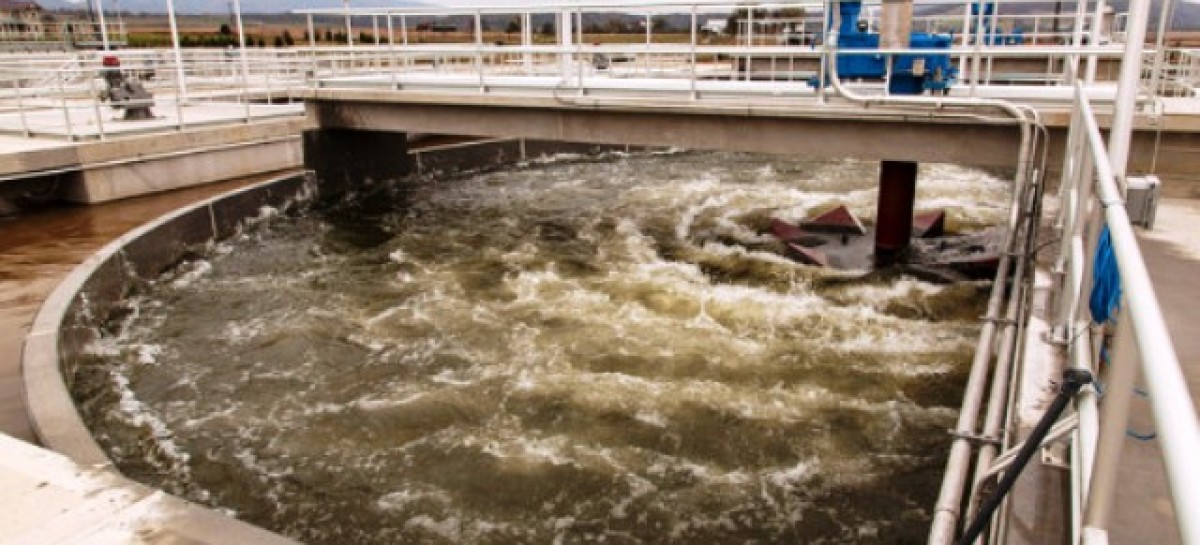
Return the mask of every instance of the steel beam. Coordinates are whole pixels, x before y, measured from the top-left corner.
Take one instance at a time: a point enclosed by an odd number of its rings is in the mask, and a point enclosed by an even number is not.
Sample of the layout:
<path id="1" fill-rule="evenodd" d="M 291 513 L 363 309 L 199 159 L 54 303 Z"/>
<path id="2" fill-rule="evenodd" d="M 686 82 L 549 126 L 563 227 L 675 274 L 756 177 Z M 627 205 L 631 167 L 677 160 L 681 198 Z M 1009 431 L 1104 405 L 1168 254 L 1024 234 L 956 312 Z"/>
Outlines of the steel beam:
<path id="1" fill-rule="evenodd" d="M 882 161 L 880 170 L 874 257 L 876 265 L 888 265 L 894 263 L 908 247 L 911 237 L 915 201 L 918 164 L 914 162 L 900 161 Z"/>

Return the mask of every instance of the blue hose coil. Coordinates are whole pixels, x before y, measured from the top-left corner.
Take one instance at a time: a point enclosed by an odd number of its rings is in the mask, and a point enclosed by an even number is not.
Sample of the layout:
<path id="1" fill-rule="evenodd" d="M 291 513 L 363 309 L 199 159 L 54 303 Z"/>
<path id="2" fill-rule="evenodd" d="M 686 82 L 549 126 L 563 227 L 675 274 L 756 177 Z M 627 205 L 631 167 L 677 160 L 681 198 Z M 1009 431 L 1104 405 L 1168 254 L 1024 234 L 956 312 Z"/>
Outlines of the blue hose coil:
<path id="1" fill-rule="evenodd" d="M 1093 286 L 1088 305 L 1095 323 L 1105 323 L 1110 319 L 1115 309 L 1119 308 L 1122 291 L 1120 275 L 1116 258 L 1112 245 L 1109 229 L 1106 225 L 1102 230 L 1097 247 L 1093 270 Z"/>

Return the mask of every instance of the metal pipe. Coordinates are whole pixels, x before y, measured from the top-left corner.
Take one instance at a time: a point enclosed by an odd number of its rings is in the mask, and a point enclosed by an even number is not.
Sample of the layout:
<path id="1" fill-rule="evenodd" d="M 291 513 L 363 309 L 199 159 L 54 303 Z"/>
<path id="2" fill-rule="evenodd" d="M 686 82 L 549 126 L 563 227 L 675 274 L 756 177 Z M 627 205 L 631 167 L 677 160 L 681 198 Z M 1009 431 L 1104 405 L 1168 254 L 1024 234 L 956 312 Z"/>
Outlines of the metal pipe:
<path id="1" fill-rule="evenodd" d="M 32 134 L 29 127 L 24 104 L 21 80 L 18 78 L 15 82 L 16 95 L 18 108 L 18 112 L 21 124 L 23 135 L 29 138 Z"/>
<path id="2" fill-rule="evenodd" d="M 394 91 L 397 87 L 398 70 L 397 63 L 396 46 L 395 42 L 393 16 L 389 13 L 386 17 L 386 27 L 388 36 L 389 70 L 391 74 L 391 83 Z"/>
<path id="3" fill-rule="evenodd" d="M 172 41 L 172 48 L 175 62 L 177 82 L 177 101 L 186 102 L 188 98 L 184 66 L 182 58 L 177 20 L 174 5 L 174 0 L 167 0 L 167 5 L 169 25 Z"/>
<path id="4" fill-rule="evenodd" d="M 699 99 L 696 87 L 697 83 L 697 56 L 696 52 L 697 46 L 697 7 L 693 5 L 690 11 L 690 50 L 689 54 L 690 68 L 690 96 L 691 100 L 695 100 Z"/>
<path id="5" fill-rule="evenodd" d="M 88 78 L 93 108 L 100 139 L 102 141 L 106 140 L 106 136 L 97 92 L 94 78 Z"/>
<path id="6" fill-rule="evenodd" d="M 100 33 L 102 44 L 102 48 L 105 52 L 111 50 L 102 1 L 104 0 L 94 0 L 95 7 L 98 19 L 98 23 L 100 28 Z"/>
<path id="7" fill-rule="evenodd" d="M 1150 5 L 1149 0 L 1129 0 L 1129 20 L 1126 32 L 1126 46 L 1123 58 L 1109 137 L 1108 157 L 1113 168 L 1113 174 L 1123 193 L 1139 84 L 1141 77 L 1142 58 Z"/>
<path id="8" fill-rule="evenodd" d="M 312 81 L 315 83 L 317 77 L 318 67 L 316 53 L 316 31 L 314 21 L 314 17 L 312 14 L 308 14 L 307 19 L 307 25 L 309 36 L 309 46 L 310 68 Z"/>
<path id="9" fill-rule="evenodd" d="M 1114 342 L 1111 370 L 1107 377 L 1107 390 L 1104 403 L 1101 408 L 1099 436 L 1096 447 L 1097 457 L 1095 464 L 1096 471 L 1091 477 L 1084 518 L 1084 526 L 1108 530 L 1112 505 L 1115 498 L 1117 475 L 1126 436 L 1129 412 L 1138 371 L 1136 357 L 1138 344 L 1129 316 L 1121 316 L 1118 321 L 1117 332 Z"/>
<path id="10" fill-rule="evenodd" d="M 235 9 L 235 20 L 237 27 L 242 73 L 242 99 L 245 106 L 245 118 L 248 123 L 251 116 L 250 104 L 247 95 L 249 83 L 249 71 L 247 53 L 245 43 L 245 35 L 240 4 L 240 0 L 233 0 Z"/>
<path id="11" fill-rule="evenodd" d="M 1165 36 L 1169 29 L 1174 10 L 1174 0 L 1162 0 L 1160 10 L 1158 28 L 1156 34 L 1156 39 L 1155 52 L 1151 72 L 1150 89 L 1151 95 L 1156 95 L 1160 93 L 1159 86 L 1164 56 Z"/>
<path id="12" fill-rule="evenodd" d="M 1094 46 L 1099 44 L 1103 36 L 1102 27 L 1106 5 L 1105 0 L 1096 0 L 1096 5 L 1089 34 L 1089 45 Z M 1085 80 L 1088 84 L 1094 82 L 1098 65 L 1098 60 L 1096 54 L 1090 54 L 1088 58 Z"/>
<path id="13" fill-rule="evenodd" d="M 346 29 L 347 43 L 348 47 L 352 49 L 354 46 L 354 42 L 352 32 L 352 26 L 351 15 L 349 5 L 349 0 L 343 0 L 343 9 Z"/>
<path id="14" fill-rule="evenodd" d="M 532 55 L 528 48 L 532 47 L 532 30 L 531 26 L 532 22 L 531 13 L 525 12 L 522 18 L 522 45 L 525 49 L 522 53 L 523 66 L 527 75 L 531 75 L 533 62 Z"/>

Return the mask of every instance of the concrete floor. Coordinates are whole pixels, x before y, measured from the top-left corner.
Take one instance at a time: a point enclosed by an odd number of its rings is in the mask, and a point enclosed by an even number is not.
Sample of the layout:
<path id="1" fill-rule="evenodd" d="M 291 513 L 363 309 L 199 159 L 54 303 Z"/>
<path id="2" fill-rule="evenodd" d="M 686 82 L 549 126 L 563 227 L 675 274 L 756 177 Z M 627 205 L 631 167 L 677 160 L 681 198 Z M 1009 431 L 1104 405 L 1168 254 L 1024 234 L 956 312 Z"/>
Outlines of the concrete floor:
<path id="1" fill-rule="evenodd" d="M 41 107 L 0 114 L 0 134 L 21 135 L 27 130 L 40 137 L 66 139 L 72 136 L 78 139 L 95 139 L 101 136 L 117 136 L 177 130 L 180 126 L 191 127 L 244 122 L 247 117 L 257 120 L 271 118 L 303 115 L 305 107 L 301 103 L 272 105 L 258 104 L 245 105 L 234 102 L 193 102 L 177 105 L 175 99 L 159 98 L 153 107 L 154 119 L 124 121 L 122 112 L 84 100 L 71 101 L 65 104 L 47 104 Z"/>
<path id="2" fill-rule="evenodd" d="M 1195 279 L 1200 272 L 1200 239 L 1193 230 L 1200 224 L 1200 200 L 1167 199 L 1160 204 L 1156 224 L 1152 230 L 1142 232 L 1140 236 L 1142 250 L 1194 402 L 1200 400 L 1200 336 L 1196 333 L 1200 325 L 1200 283 Z M 1144 544 L 1167 545 L 1180 543 L 1168 494 L 1158 441 L 1127 437 L 1119 477 L 1118 488 L 1121 492 L 1114 510 L 1110 535 L 1112 544 Z M 1143 436 L 1156 432 L 1146 398 L 1135 395 L 1129 425 L 1130 431 Z"/>

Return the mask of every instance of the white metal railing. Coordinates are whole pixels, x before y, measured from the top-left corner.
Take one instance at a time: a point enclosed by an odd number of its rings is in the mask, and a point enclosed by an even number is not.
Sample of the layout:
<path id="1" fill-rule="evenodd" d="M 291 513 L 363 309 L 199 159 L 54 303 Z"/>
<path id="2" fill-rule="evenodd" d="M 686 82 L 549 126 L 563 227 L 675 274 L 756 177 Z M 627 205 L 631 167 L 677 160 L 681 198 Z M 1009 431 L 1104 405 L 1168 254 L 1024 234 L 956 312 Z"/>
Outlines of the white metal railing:
<path id="1" fill-rule="evenodd" d="M 470 8 L 399 8 L 360 10 L 308 10 L 307 44 L 293 48 L 183 49 L 178 63 L 168 50 L 120 50 L 123 68 L 143 78 L 164 113 L 178 117 L 176 128 L 190 125 L 187 105 L 208 100 L 243 101 L 246 120 L 265 110 L 249 107 L 249 101 L 287 99 L 300 87 L 372 86 L 397 89 L 427 88 L 484 93 L 507 89 L 539 87 L 557 95 L 611 92 L 674 94 L 696 100 L 705 96 L 747 96 L 823 100 L 824 89 L 812 89 L 808 84 L 821 78 L 822 60 L 826 55 L 824 9 L 820 3 L 786 2 L 770 5 L 747 1 L 683 0 L 641 0 L 560 5 L 540 4 Z M 1079 11 L 1074 15 L 1029 15 L 995 12 L 988 23 L 965 12 L 917 18 L 913 27 L 937 31 L 962 25 L 951 49 L 926 52 L 951 55 L 961 75 L 955 94 L 977 96 L 978 88 L 994 83 L 1061 85 L 1072 79 L 1070 58 L 1105 59 L 1119 56 L 1119 45 L 1081 45 L 1078 38 L 1100 19 Z M 93 104 L 100 53 L 0 57 L 0 131 L 45 135 L 44 115 L 21 115 L 19 131 L 3 125 L 3 112 L 29 107 L 59 109 L 55 132 L 72 132 L 72 120 L 91 119 L 97 128 L 108 122 L 105 104 Z M 773 36 L 717 36 L 700 32 L 704 22 L 735 9 L 809 6 L 799 43 Z M 615 11 L 645 16 L 644 34 L 627 34 L 616 40 L 601 40 L 587 23 L 587 14 Z M 1159 89 L 1185 96 L 1194 75 L 1191 52 L 1168 57 Z M 1032 24 L 1024 44 L 995 46 L 970 37 L 988 28 L 1010 30 Z M 513 32 L 488 31 L 483 17 L 507 16 L 516 23 Z M 456 17 L 455 33 L 432 30 L 430 23 L 440 17 Z M 840 56 L 923 52 L 918 50 L 842 50 Z M 348 37 L 345 43 L 331 46 L 319 30 L 334 28 Z M 884 81 L 853 82 L 857 89 L 887 94 Z M 669 17 L 686 28 L 661 32 L 653 22 Z M 535 14 L 544 22 L 547 13 L 554 17 L 549 30 L 534 27 Z M 782 32 L 796 30 L 781 21 L 763 20 Z M 1047 34 L 1051 19 L 1063 22 L 1058 33 Z M 877 16 L 868 8 L 863 20 L 877 26 Z M 1066 107 L 1069 102 L 1069 87 L 1056 94 Z M 316 27 L 317 18 L 333 19 L 335 26 Z M 925 0 L 923 4 L 950 4 L 949 0 Z M 1057 45 L 1069 35 L 1077 45 Z M 746 23 L 747 32 L 761 25 Z M 370 20 L 369 29 L 355 23 Z M 357 33 L 370 32 L 364 42 Z"/>
<path id="2" fill-rule="evenodd" d="M 290 93 L 307 82 L 309 61 L 295 53 L 247 51 L 249 73 L 242 73 L 238 51 L 210 50 L 187 50 L 181 71 L 168 50 L 123 50 L 119 52 L 90 51 L 37 56 L 0 56 L 0 133 L 71 140 L 90 139 L 104 140 L 120 132 L 157 132 L 223 122 L 247 122 L 253 119 L 302 114 L 304 110 L 298 104 L 287 106 L 271 104 L 292 102 Z M 124 113 L 110 102 L 102 100 L 102 91 L 108 86 L 101 77 L 108 68 L 103 65 L 105 56 L 118 56 L 120 69 L 128 79 L 136 80 L 154 96 L 148 104 L 156 116 L 152 119 L 127 122 L 120 120 Z"/>
<path id="3" fill-rule="evenodd" d="M 39 45 L 59 45 L 65 48 L 89 48 L 102 47 L 106 38 L 111 48 L 127 45 L 127 30 L 124 21 L 105 22 L 102 28 L 100 23 L 87 21 L 63 21 L 30 23 L 26 21 L 0 21 L 0 48 L 15 49 L 37 49 Z"/>
<path id="4" fill-rule="evenodd" d="M 1200 543 L 1200 463 L 1200 424 L 1161 311 L 1124 204 L 1123 181 L 1117 178 L 1089 99 L 1078 84 L 1061 188 L 1061 214 L 1058 222 L 1062 242 L 1059 262 L 1062 273 L 1057 321 L 1058 337 L 1067 343 L 1069 364 L 1103 378 L 1105 402 L 1099 405 L 1097 392 L 1089 386 L 1077 401 L 1078 427 L 1071 443 L 1078 462 L 1073 468 L 1073 543 L 1107 543 L 1109 513 L 1116 494 L 1116 477 L 1125 437 L 1129 402 L 1139 368 L 1150 392 L 1150 401 L 1177 523 L 1184 544 Z M 1101 230 L 1107 227 L 1124 294 L 1112 341 L 1104 340 L 1104 326 L 1094 324 L 1087 303 Z M 1101 372 L 1101 347 L 1112 355 L 1110 368 Z"/>

